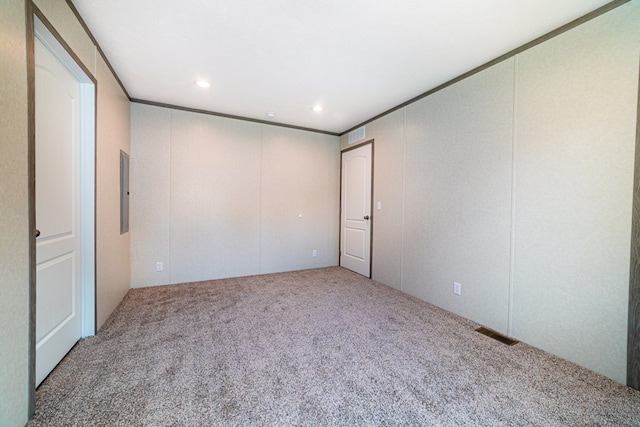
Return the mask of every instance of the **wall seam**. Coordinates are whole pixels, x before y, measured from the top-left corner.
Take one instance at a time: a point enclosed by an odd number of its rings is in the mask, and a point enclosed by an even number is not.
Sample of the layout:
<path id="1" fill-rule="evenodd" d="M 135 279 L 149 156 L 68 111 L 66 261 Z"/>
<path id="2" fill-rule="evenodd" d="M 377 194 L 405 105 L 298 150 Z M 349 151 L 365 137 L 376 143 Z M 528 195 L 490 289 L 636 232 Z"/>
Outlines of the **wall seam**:
<path id="1" fill-rule="evenodd" d="M 263 237 L 262 233 L 263 227 L 262 228 L 263 217 L 262 213 L 263 207 L 263 181 L 263 168 L 264 154 L 263 150 L 264 140 L 264 129 L 265 125 L 261 124 L 260 127 L 260 150 L 259 173 L 259 186 L 258 223 L 258 274 L 263 274 L 262 263 L 263 265 L 263 249 L 262 245 Z"/>
<path id="2" fill-rule="evenodd" d="M 402 108 L 403 113 L 402 134 L 401 138 L 402 150 L 402 192 L 401 215 L 401 234 L 400 232 L 401 239 L 400 262 L 400 290 L 404 292 L 404 255 L 405 245 L 404 241 L 405 215 L 405 200 L 406 192 L 405 194 L 406 171 L 406 117 L 407 107 Z"/>
<path id="3" fill-rule="evenodd" d="M 174 114 L 172 110 L 169 110 L 169 145 L 168 149 L 169 155 L 169 186 L 168 190 L 169 202 L 169 210 L 168 214 L 169 220 L 169 233 L 168 239 L 169 261 L 169 284 L 173 284 L 173 273 L 174 269 L 173 264 L 172 241 L 172 153 L 173 131 L 173 126 Z"/>
<path id="4" fill-rule="evenodd" d="M 513 332 L 513 298 L 514 278 L 515 256 L 516 198 L 516 162 L 517 132 L 517 89 L 518 59 L 519 55 L 513 56 L 513 78 L 512 85 L 513 89 L 512 98 L 512 124 L 511 147 L 512 151 L 511 166 L 511 196 L 510 241 L 509 268 L 508 291 L 507 322 L 507 335 L 511 336 Z"/>

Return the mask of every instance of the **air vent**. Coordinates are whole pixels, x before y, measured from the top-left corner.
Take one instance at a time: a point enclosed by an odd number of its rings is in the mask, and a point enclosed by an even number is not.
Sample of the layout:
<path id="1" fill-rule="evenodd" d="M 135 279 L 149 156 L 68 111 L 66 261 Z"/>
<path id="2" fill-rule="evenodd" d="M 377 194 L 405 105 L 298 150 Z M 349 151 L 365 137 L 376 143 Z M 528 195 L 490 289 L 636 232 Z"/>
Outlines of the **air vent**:
<path id="1" fill-rule="evenodd" d="M 352 144 L 361 140 L 365 139 L 365 126 L 356 129 L 348 133 L 348 144 Z"/>
<path id="2" fill-rule="evenodd" d="M 512 346 L 520 342 L 510 338 L 499 333 L 484 327 L 481 327 L 475 330 L 475 331 L 494 339 L 507 345 Z"/>

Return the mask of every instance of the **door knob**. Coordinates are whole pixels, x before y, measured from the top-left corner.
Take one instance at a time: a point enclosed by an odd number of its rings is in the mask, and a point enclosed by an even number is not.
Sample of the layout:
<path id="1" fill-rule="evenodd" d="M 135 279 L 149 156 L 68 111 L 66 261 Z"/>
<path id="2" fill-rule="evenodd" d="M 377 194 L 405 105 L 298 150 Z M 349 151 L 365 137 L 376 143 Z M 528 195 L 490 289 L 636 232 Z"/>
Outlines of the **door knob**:
<path id="1" fill-rule="evenodd" d="M 365 220 L 369 220 L 370 219 L 369 215 L 365 215 L 364 218 Z"/>
<path id="2" fill-rule="evenodd" d="M 35 236 L 36 238 L 40 236 L 41 232 L 40 234 L 40 230 L 36 229 L 35 232 Z"/>

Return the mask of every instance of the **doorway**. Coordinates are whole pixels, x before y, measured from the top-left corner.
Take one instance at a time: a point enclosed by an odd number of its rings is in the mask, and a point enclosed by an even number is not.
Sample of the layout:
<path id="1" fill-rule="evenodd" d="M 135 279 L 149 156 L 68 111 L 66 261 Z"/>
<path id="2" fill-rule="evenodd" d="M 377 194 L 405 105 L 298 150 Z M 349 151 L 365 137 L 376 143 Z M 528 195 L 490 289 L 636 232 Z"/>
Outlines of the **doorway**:
<path id="1" fill-rule="evenodd" d="M 341 177 L 340 266 L 344 267 L 367 277 L 371 277 L 371 253 L 372 215 L 371 203 L 372 197 L 372 172 L 373 142 L 369 142 L 342 152 L 341 167 Z"/>
<path id="2" fill-rule="evenodd" d="M 80 338 L 95 334 L 95 80 L 63 45 L 44 18 L 33 15 L 33 38 L 33 90 L 35 138 L 33 142 L 35 182 L 31 197 L 35 199 L 30 208 L 35 210 L 35 291 L 30 303 L 35 310 L 35 328 L 32 327 L 32 349 L 35 353 L 34 379 L 37 387 Z"/>

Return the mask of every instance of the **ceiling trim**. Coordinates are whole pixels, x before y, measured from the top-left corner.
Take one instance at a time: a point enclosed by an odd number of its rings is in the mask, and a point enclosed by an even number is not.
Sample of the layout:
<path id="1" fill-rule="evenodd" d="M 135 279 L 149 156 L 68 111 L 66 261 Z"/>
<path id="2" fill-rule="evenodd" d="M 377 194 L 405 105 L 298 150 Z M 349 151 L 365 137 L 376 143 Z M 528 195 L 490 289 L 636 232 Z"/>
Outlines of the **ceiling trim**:
<path id="1" fill-rule="evenodd" d="M 94 45 L 121 88 L 128 99 L 131 100 L 131 98 L 126 88 L 115 71 L 99 44 L 95 38 L 84 20 L 81 16 L 72 2 L 72 0 L 66 0 L 67 4 L 75 16 Z M 97 69 L 96 72 L 97 75 Z"/>
<path id="2" fill-rule="evenodd" d="M 335 136 L 340 136 L 340 133 L 305 127 L 282 123 L 270 121 L 235 115 L 181 106 L 133 98 L 130 98 L 130 102 L 171 109 L 220 117 L 231 119 L 238 120 L 287 128 Z"/>
<path id="3" fill-rule="evenodd" d="M 186 107 L 133 98 L 129 94 L 107 57 L 84 20 L 79 13 L 71 0 L 65 0 L 71 10 L 98 51 L 129 101 L 144 104 L 234 119 L 318 133 L 336 136 L 342 136 L 350 132 L 435 93 L 501 62 L 540 44 L 629 2 L 631 0 L 614 0 L 607 4 L 533 40 L 446 82 L 434 88 L 420 94 L 396 106 L 391 108 L 341 132 L 335 132 L 276 122 L 200 109 Z"/>
<path id="4" fill-rule="evenodd" d="M 342 132 L 338 134 L 342 136 L 360 127 L 370 123 L 395 111 L 405 107 L 417 101 L 433 94 L 473 75 L 529 49 L 576 27 L 610 11 L 630 1 L 631 0 L 615 0 L 562 26 L 496 58 L 438 86 L 408 100 Z"/>

